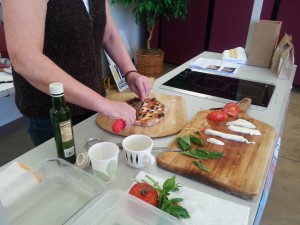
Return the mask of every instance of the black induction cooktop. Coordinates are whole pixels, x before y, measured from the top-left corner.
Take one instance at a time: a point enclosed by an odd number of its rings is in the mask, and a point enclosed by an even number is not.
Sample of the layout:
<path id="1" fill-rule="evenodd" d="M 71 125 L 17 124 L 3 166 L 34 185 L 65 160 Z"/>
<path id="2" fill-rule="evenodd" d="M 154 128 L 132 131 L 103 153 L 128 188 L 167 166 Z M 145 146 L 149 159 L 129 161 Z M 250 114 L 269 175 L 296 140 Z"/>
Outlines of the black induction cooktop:
<path id="1" fill-rule="evenodd" d="M 271 99 L 273 93 L 275 89 L 275 85 L 273 84 L 262 83 L 254 81 L 247 80 L 231 77 L 194 71 L 190 69 L 186 69 L 169 80 L 162 84 L 161 88 L 169 90 L 188 94 L 205 98 L 214 98 L 233 101 L 239 101 L 245 97 L 252 98 L 252 104 L 260 107 L 267 108 Z"/>

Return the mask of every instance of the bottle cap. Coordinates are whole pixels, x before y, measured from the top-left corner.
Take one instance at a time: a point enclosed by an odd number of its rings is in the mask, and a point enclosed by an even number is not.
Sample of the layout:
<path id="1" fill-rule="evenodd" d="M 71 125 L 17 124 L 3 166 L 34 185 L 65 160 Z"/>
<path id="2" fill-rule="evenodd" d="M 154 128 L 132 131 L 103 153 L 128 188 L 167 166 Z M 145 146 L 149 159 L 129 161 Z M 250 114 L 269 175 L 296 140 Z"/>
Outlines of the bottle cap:
<path id="1" fill-rule="evenodd" d="M 61 83 L 55 82 L 57 83 L 51 83 L 49 86 L 50 90 L 50 94 L 53 96 L 57 96 L 65 94 L 64 93 L 63 84 Z"/>

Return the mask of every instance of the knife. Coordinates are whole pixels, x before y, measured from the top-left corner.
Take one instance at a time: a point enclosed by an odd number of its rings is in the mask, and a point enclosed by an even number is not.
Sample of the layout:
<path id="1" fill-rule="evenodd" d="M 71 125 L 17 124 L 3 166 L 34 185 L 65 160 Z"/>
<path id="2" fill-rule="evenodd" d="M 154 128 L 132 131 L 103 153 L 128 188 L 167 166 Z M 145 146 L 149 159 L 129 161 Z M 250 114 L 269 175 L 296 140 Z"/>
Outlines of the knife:
<path id="1" fill-rule="evenodd" d="M 124 129 L 125 125 L 125 122 L 121 119 L 117 119 L 114 123 L 112 127 L 112 131 L 115 133 L 119 133 L 120 131 Z M 139 100 L 133 107 L 136 111 L 137 112 L 139 111 L 142 106 L 144 102 L 144 101 Z"/>
<path id="2" fill-rule="evenodd" d="M 178 152 L 182 152 L 183 150 L 178 148 L 174 148 L 162 147 L 157 147 L 153 146 L 152 149 L 154 151 L 163 151 Z M 122 143 L 117 143 L 116 145 L 121 149 L 123 149 Z"/>

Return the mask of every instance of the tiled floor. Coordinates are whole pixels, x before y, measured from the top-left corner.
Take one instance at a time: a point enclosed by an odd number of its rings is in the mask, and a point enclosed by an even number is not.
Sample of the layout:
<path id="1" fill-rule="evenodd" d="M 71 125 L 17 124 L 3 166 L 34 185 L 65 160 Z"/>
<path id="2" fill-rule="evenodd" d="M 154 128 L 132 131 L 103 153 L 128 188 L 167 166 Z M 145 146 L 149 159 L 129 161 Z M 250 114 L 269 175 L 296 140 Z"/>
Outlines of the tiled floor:
<path id="1" fill-rule="evenodd" d="M 296 225 L 300 224 L 300 137 L 299 133 L 300 127 L 300 87 L 294 87 L 291 94 L 291 98 L 289 107 L 283 132 L 281 147 L 272 185 L 266 207 L 260 224 L 263 225 Z M 33 146 L 27 134 L 24 125 L 14 131 L 0 137 L 0 166 L 10 161 L 19 155 L 31 149 Z"/>

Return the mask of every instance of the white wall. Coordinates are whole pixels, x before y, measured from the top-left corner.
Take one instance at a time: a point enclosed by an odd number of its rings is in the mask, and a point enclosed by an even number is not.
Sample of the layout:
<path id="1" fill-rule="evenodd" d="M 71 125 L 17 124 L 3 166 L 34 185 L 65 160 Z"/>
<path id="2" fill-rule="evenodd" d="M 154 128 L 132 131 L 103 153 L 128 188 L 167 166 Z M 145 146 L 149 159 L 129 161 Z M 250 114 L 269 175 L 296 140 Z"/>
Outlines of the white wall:
<path id="1" fill-rule="evenodd" d="M 145 45 L 147 32 L 145 28 L 143 26 L 135 24 L 135 18 L 133 12 L 133 7 L 126 7 L 122 5 L 116 4 L 118 5 L 112 5 L 110 6 L 113 19 L 114 19 L 115 23 L 119 30 L 123 30 L 126 36 L 127 36 L 129 47 L 128 52 L 131 58 L 136 62 L 136 50 L 139 48 L 143 47 Z M 103 56 L 103 75 L 110 75 L 110 73 L 107 61 L 104 55 Z"/>
<path id="2" fill-rule="evenodd" d="M 136 24 L 135 22 L 135 18 L 132 11 L 134 9 L 131 7 L 126 7 L 126 8 L 122 5 L 114 5 L 112 6 L 111 7 L 111 12 L 115 22 L 119 30 L 124 30 L 127 36 L 131 50 L 133 50 L 129 53 L 135 58 L 135 51 L 143 45 L 144 43 L 146 31 L 144 30 L 142 26 Z"/>

